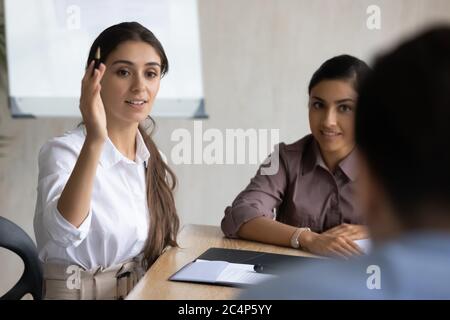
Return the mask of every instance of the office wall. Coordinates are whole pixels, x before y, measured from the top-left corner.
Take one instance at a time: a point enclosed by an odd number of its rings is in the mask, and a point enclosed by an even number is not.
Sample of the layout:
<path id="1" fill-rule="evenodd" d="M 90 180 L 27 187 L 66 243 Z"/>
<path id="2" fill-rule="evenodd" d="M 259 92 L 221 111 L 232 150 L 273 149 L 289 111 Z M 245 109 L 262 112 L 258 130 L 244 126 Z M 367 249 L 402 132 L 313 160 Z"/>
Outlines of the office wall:
<path id="1" fill-rule="evenodd" d="M 308 133 L 306 86 L 312 73 L 326 58 L 343 53 L 349 53 L 371 61 L 375 49 L 391 47 L 392 43 L 434 21 L 450 21 L 450 0 L 313 0 L 199 0 L 205 100 L 209 119 L 203 121 L 203 129 L 214 128 L 221 129 L 279 129 L 281 141 L 292 142 Z M 2 84 L 0 92 L 0 133 L 11 137 L 10 145 L 2 150 L 4 157 L 0 158 L 0 214 L 16 222 L 34 237 L 32 224 L 36 194 L 37 168 L 37 155 L 40 147 L 48 138 L 60 134 L 76 125 L 80 119 L 10 119 L 7 109 L 4 74 L 2 70 Z M 173 167 L 180 182 L 176 197 L 178 209 L 183 223 L 219 224 L 225 208 L 247 183 L 256 170 L 256 165 L 178 165 Z M 155 136 L 160 148 L 168 157 L 176 143 L 171 140 L 171 133 L 178 128 L 185 128 L 193 132 L 193 120 L 173 119 L 157 119 L 159 130 Z M 0 296 L 18 279 L 22 268 L 19 259 L 0 249 Z M 374 4 L 381 8 L 381 30 L 370 30 L 366 27 L 367 7 Z"/>

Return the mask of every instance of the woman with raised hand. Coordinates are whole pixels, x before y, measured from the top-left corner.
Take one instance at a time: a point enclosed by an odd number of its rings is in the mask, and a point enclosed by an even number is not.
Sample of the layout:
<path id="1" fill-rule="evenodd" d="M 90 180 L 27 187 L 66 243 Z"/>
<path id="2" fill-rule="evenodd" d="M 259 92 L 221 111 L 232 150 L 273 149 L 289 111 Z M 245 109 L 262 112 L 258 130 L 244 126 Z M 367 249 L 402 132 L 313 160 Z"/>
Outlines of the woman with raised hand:
<path id="1" fill-rule="evenodd" d="M 168 60 L 161 44 L 152 32 L 136 22 L 127 22 L 112 26 L 103 31 L 92 44 L 82 85 L 80 104 L 83 123 L 75 129 L 48 141 L 41 149 L 39 156 L 39 170 L 38 193 L 34 224 L 39 254 L 44 265 L 45 295 L 46 299 L 122 299 L 146 270 L 168 246 L 177 246 L 176 240 L 179 224 L 173 194 L 176 183 L 175 175 L 163 160 L 147 129 L 155 124 L 149 116 L 160 86 L 161 79 L 168 70 Z"/>

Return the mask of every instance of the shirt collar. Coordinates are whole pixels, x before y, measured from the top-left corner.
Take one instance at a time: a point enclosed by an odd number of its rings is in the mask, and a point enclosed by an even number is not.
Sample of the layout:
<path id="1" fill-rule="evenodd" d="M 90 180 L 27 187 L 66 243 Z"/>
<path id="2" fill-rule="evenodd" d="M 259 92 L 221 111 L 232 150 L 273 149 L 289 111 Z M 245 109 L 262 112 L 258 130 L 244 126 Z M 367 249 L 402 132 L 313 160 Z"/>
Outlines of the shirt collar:
<path id="1" fill-rule="evenodd" d="M 358 160 L 356 146 L 350 153 L 347 157 L 344 158 L 339 164 L 339 166 L 342 171 L 351 181 L 355 181 L 357 179 L 358 173 Z"/>
<path id="2" fill-rule="evenodd" d="M 149 157 L 150 159 L 150 153 L 141 134 L 141 133 L 138 129 L 136 137 L 136 147 L 137 145 L 136 152 L 136 163 L 144 163 L 145 167 L 147 168 Z"/>
<path id="3" fill-rule="evenodd" d="M 318 166 L 320 166 L 326 170 L 328 169 L 322 157 L 317 141 L 311 136 L 311 142 L 305 147 L 303 157 L 303 169 L 302 171 L 303 175 L 309 173 Z M 351 181 L 355 181 L 357 177 L 357 152 L 355 147 L 338 165 L 340 169 Z"/>
<path id="4" fill-rule="evenodd" d="M 303 149 L 302 162 L 302 167 L 303 167 L 302 171 L 302 175 L 308 174 L 310 172 L 314 169 L 317 163 L 317 160 L 315 148 L 316 148 L 315 144 L 315 140 L 312 135 L 309 135 L 309 140 L 310 141 L 305 144 L 305 148 Z"/>
<path id="5" fill-rule="evenodd" d="M 112 142 L 108 137 L 105 143 L 104 148 L 102 154 L 100 158 L 100 163 L 102 167 L 109 168 L 121 161 L 126 163 L 139 164 L 145 163 L 144 164 L 146 168 L 148 164 L 148 160 L 150 157 L 150 153 L 139 130 L 138 129 L 136 136 L 136 150 L 135 161 L 130 160 L 120 153 Z M 86 136 L 86 130 L 83 125 L 83 131 Z"/>

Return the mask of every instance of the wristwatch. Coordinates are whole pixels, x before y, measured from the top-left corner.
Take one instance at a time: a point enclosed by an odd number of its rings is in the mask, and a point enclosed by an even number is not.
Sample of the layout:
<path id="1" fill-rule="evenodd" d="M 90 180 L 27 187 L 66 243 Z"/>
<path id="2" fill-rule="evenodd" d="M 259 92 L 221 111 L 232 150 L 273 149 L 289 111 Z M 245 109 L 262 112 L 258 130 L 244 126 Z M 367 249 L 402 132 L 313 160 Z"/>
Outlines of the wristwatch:
<path id="1" fill-rule="evenodd" d="M 293 234 L 290 240 L 291 247 L 297 249 L 301 248 L 300 247 L 299 237 L 301 234 L 302 233 L 306 231 L 311 231 L 311 229 L 307 227 L 305 228 L 298 228 Z"/>

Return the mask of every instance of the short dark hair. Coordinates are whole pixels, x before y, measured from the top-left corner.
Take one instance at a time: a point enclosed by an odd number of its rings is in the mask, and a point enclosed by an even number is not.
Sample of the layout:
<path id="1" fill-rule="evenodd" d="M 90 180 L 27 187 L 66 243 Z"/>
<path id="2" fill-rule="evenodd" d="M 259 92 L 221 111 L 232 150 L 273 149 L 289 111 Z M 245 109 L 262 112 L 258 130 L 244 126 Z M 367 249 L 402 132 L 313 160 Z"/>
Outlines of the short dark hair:
<path id="1" fill-rule="evenodd" d="M 324 62 L 313 75 L 308 86 L 308 93 L 310 94 L 313 87 L 323 80 L 338 80 L 342 79 L 347 80 L 352 80 L 356 91 L 358 92 L 360 84 L 370 71 L 370 67 L 363 61 L 351 55 L 339 55 Z"/>
<path id="2" fill-rule="evenodd" d="M 450 26 L 434 27 L 405 42 L 391 52 L 377 59 L 373 71 L 362 85 L 360 92 L 355 122 L 355 136 L 357 145 L 366 158 L 370 168 L 379 178 L 400 218 L 406 223 L 415 217 L 423 219 L 422 208 L 434 207 L 446 210 L 450 208 L 450 32 Z"/>

